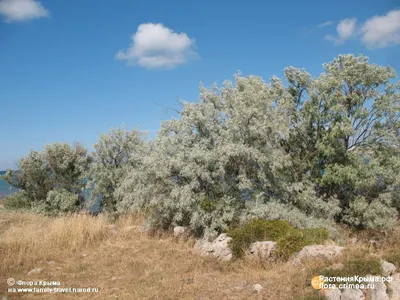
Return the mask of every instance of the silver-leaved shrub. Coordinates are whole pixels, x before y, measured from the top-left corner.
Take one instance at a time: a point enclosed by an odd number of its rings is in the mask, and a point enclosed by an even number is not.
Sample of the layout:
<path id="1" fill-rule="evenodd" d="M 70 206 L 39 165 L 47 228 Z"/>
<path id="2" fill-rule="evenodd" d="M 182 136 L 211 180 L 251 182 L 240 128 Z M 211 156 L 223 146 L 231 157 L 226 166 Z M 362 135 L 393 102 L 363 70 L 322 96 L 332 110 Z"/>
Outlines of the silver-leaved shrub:
<path id="1" fill-rule="evenodd" d="M 90 187 L 91 198 L 88 202 L 89 206 L 101 196 L 100 209 L 108 212 L 112 212 L 116 210 L 116 199 L 114 194 L 116 189 L 121 183 L 127 172 L 136 169 L 142 162 L 143 156 L 147 154 L 147 146 L 144 140 L 144 135 L 136 130 L 128 131 L 123 127 L 115 129 L 111 129 L 109 133 L 101 135 L 99 140 L 94 146 L 95 150 L 92 155 L 93 159 L 88 175 L 88 182 L 87 186 Z"/>

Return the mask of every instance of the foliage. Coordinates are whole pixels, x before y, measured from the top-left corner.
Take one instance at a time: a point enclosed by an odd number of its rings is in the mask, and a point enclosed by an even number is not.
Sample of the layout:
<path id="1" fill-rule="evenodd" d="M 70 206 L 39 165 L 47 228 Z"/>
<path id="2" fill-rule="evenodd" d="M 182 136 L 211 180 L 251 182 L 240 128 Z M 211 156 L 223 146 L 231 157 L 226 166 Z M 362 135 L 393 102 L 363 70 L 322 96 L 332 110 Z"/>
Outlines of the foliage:
<path id="1" fill-rule="evenodd" d="M 354 226 L 361 226 L 366 228 L 375 229 L 388 229 L 392 228 L 396 225 L 397 221 L 397 211 L 395 207 L 392 207 L 389 199 L 386 199 L 390 196 L 387 194 L 380 194 L 378 198 L 369 203 L 364 197 L 360 196 L 356 197 L 350 204 L 343 217 L 343 220 L 350 224 Z"/>
<path id="2" fill-rule="evenodd" d="M 141 164 L 142 158 L 146 153 L 145 143 L 143 139 L 143 135 L 137 130 L 128 131 L 123 127 L 112 129 L 109 133 L 100 136 L 99 140 L 94 146 L 95 150 L 93 154 L 94 161 L 90 169 L 88 176 L 91 181 L 87 184 L 91 187 L 92 203 L 100 194 L 102 199 L 102 208 L 108 212 L 112 212 L 116 210 L 116 200 L 114 196 L 115 191 L 128 171 L 131 171 Z"/>
<path id="3" fill-rule="evenodd" d="M 289 208 L 304 207 L 304 216 L 311 216 L 315 211 L 315 216 L 327 219 L 338 209 L 325 208 L 323 200 L 318 198 L 306 185 L 288 183 L 283 168 L 291 166 L 290 158 L 281 145 L 282 136 L 288 133 L 288 117 L 276 107 L 276 100 L 282 95 L 283 85 L 277 81 L 267 84 L 257 76 L 241 77 L 238 74 L 235 78 L 235 85 L 226 81 L 221 89 L 214 87 L 209 90 L 201 87 L 200 102 L 196 103 L 183 102 L 179 118 L 164 122 L 154 144 L 154 151 L 144 159 L 142 167 L 128 174 L 117 193 L 119 199 L 117 204 L 118 210 L 145 210 L 151 213 L 153 222 L 156 226 L 167 227 L 175 224 L 189 226 L 195 232 L 201 233 L 209 237 L 227 229 L 231 225 L 240 222 L 240 218 L 248 212 L 247 203 L 254 202 L 260 205 L 274 201 L 288 206 Z"/>
<path id="4" fill-rule="evenodd" d="M 82 199 L 80 195 L 85 185 L 83 180 L 92 159 L 87 155 L 87 151 L 81 145 L 77 144 L 72 147 L 66 143 L 55 143 L 46 145 L 44 151 L 40 152 L 31 150 L 27 157 L 22 158 L 19 162 L 19 171 L 14 171 L 8 170 L 3 178 L 10 184 L 20 189 L 23 193 L 18 194 L 17 200 L 10 200 L 20 203 L 29 203 L 29 206 L 37 211 L 47 211 L 51 210 L 72 211 L 76 210 L 79 206 Z"/>
<path id="5" fill-rule="evenodd" d="M 328 217 L 324 219 L 315 217 L 311 214 L 307 214 L 307 212 L 303 211 L 289 203 L 288 204 L 284 204 L 277 201 L 271 201 L 269 202 L 260 204 L 256 203 L 246 203 L 246 211 L 241 215 L 240 222 L 241 224 L 245 224 L 255 218 L 259 218 L 267 220 L 277 220 L 279 219 L 286 220 L 294 227 L 302 229 L 305 228 L 323 228 L 327 229 L 333 238 L 337 233 L 336 227 L 333 221 Z"/>
<path id="6" fill-rule="evenodd" d="M 360 228 L 383 228 L 392 226 L 396 213 L 392 208 L 399 202 L 394 193 L 399 188 L 400 158 L 399 135 L 400 83 L 391 81 L 396 77 L 393 69 L 370 64 L 365 56 L 341 55 L 324 66 L 325 72 L 318 78 L 313 78 L 305 71 L 293 67 L 285 69 L 285 76 L 289 83 L 286 95 L 278 101 L 280 106 L 290 117 L 290 131 L 281 144 L 291 156 L 293 164 L 287 173 L 295 180 L 300 181 L 309 180 L 315 184 L 315 191 L 328 202 L 337 199 L 343 212 L 336 215 L 336 219 Z M 356 208 L 361 203 L 369 209 L 365 216 L 360 216 L 360 211 Z M 390 220 L 386 226 L 384 224 L 386 217 Z"/>
<path id="7" fill-rule="evenodd" d="M 300 251 L 304 247 L 308 245 L 321 244 L 329 238 L 329 232 L 325 229 L 314 228 L 310 229 L 294 229 L 289 231 L 287 235 L 280 238 L 277 242 L 277 246 L 276 255 L 283 259 L 287 259 L 293 254 Z"/>
<path id="8" fill-rule="evenodd" d="M 281 220 L 268 221 L 260 219 L 256 219 L 239 228 L 233 229 L 228 232 L 228 236 L 232 237 L 232 240 L 230 242 L 230 247 L 234 256 L 239 258 L 244 252 L 249 247 L 251 243 L 258 241 L 266 241 L 264 240 L 274 241 L 282 237 L 287 235 L 292 228 L 287 221 Z"/>
<path id="9" fill-rule="evenodd" d="M 351 259 L 345 262 L 343 268 L 339 269 L 326 269 L 322 270 L 321 275 L 328 277 L 353 277 L 354 275 L 358 275 L 361 277 L 368 275 L 381 275 L 382 273 L 380 259 L 376 257 L 365 257 L 363 258 L 357 258 Z"/>
<path id="10" fill-rule="evenodd" d="M 22 191 L 18 191 L 18 192 L 8 195 L 2 200 L 3 204 L 6 209 L 15 210 L 29 210 L 30 208 L 30 204 L 27 197 L 26 193 Z"/>
<path id="11" fill-rule="evenodd" d="M 31 151 L 20 163 L 20 172 L 8 172 L 5 177 L 8 182 L 24 191 L 31 206 L 41 210 L 74 210 L 75 197 L 84 186 L 83 178 L 89 177 L 93 197 L 102 196 L 105 212 L 141 211 L 148 214 L 150 223 L 156 228 L 169 228 L 175 225 L 186 225 L 196 234 L 212 237 L 229 228 L 245 224 L 253 219 L 286 220 L 295 228 L 325 228 L 334 235 L 334 221 L 345 223 L 355 229 L 387 229 L 394 226 L 400 210 L 400 82 L 395 82 L 396 75 L 393 69 L 371 64 L 366 56 L 340 55 L 331 62 L 323 65 L 324 72 L 314 79 L 306 70 L 290 67 L 284 70 L 287 86 L 276 76 L 268 82 L 257 76 L 243 77 L 236 73 L 234 82 L 225 81 L 222 87 L 200 88 L 200 98 L 197 103 L 181 102 L 179 117 L 163 122 L 155 140 L 148 143 L 143 140 L 141 133 L 120 128 L 101 136 L 95 146 L 94 163 L 82 147 L 56 143 L 47 146 L 44 152 Z M 288 255 L 308 239 L 306 231 L 294 231 L 280 242 L 287 245 L 282 255 Z"/>
<path id="12" fill-rule="evenodd" d="M 305 245 L 318 244 L 322 243 L 329 238 L 329 232 L 325 229 L 319 228 L 299 229 L 293 228 L 286 220 L 278 220 L 268 221 L 261 219 L 255 219 L 241 227 L 230 230 L 228 234 L 232 239 L 229 245 L 235 257 L 241 257 L 253 242 L 260 241 L 277 241 L 277 249 L 276 254 L 283 259 L 287 259 L 292 254 L 301 250 Z"/>
<path id="13" fill-rule="evenodd" d="M 47 197 L 45 201 L 37 201 L 32 204 L 32 210 L 38 213 L 41 213 L 47 215 L 53 215 L 70 212 L 75 212 L 79 210 L 80 206 L 80 199 L 78 194 L 70 192 L 64 189 L 60 189 L 56 190 L 48 191 Z"/>

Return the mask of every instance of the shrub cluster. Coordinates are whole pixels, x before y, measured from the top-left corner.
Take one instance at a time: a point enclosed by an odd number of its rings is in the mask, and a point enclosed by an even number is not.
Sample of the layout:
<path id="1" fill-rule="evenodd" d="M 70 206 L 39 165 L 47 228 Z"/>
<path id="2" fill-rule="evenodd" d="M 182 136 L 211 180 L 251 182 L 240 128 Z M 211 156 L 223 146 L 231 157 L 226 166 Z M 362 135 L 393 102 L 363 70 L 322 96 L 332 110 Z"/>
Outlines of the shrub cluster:
<path id="1" fill-rule="evenodd" d="M 288 258 L 293 254 L 299 251 L 304 247 L 308 245 L 321 244 L 328 239 L 329 233 L 326 229 L 318 228 L 310 228 L 308 229 L 294 229 L 284 236 L 277 241 L 277 246 L 276 255 L 284 259 Z"/>
<path id="2" fill-rule="evenodd" d="M 200 100 L 196 103 L 182 102 L 179 117 L 163 122 L 155 139 L 147 143 L 141 133 L 120 128 L 101 136 L 93 153 L 87 154 L 83 147 L 57 143 L 47 146 L 43 152 L 31 151 L 28 157 L 21 159 L 18 172 L 8 172 L 4 178 L 11 184 L 24 192 L 6 199 L 7 207 L 29 207 L 41 212 L 59 212 L 74 211 L 80 208 L 82 189 L 88 188 L 92 191 L 91 200 L 102 199 L 100 209 L 109 212 L 146 212 L 153 227 L 167 228 L 177 225 L 187 226 L 196 234 L 211 237 L 234 226 L 246 225 L 251 219 L 286 220 L 297 228 L 334 228 L 333 221 L 344 223 L 354 228 L 387 229 L 395 226 L 399 212 L 400 164 L 400 95 L 400 82 L 394 82 L 395 74 L 393 69 L 370 64 L 366 56 L 341 55 L 323 66 L 325 71 L 315 79 L 305 70 L 292 67 L 284 69 L 286 86 L 275 76 L 268 82 L 257 76 L 243 77 L 237 74 L 234 82 L 225 81 L 222 87 L 200 88 Z M 280 242 L 283 256 L 287 256 L 297 247 L 312 240 L 314 232 L 292 230 Z"/>
<path id="3" fill-rule="evenodd" d="M 343 268 L 335 269 L 331 269 L 327 268 L 321 271 L 321 275 L 328 277 L 353 277 L 354 275 L 358 275 L 361 277 L 368 275 L 381 275 L 382 273 L 380 259 L 376 257 L 366 257 L 362 258 L 357 258 L 351 259 L 345 262 Z"/>
<path id="4" fill-rule="evenodd" d="M 87 150 L 79 144 L 72 146 L 66 143 L 55 143 L 46 145 L 44 151 L 30 151 L 27 157 L 22 158 L 19 162 L 19 171 L 14 171 L 8 170 L 4 176 L 5 180 L 15 187 L 19 188 L 21 192 L 6 197 L 5 202 L 5 207 L 15 209 L 32 209 L 38 212 L 49 214 L 55 214 L 65 212 L 71 212 L 79 210 L 82 200 L 81 193 L 85 186 L 84 177 L 91 163 L 91 158 L 87 154 Z"/>
<path id="5" fill-rule="evenodd" d="M 236 228 L 228 231 L 228 236 L 232 237 L 230 243 L 230 247 L 234 256 L 237 257 L 241 257 L 253 242 L 260 241 L 277 241 L 277 249 L 275 254 L 283 259 L 286 259 L 294 253 L 300 251 L 305 245 L 320 244 L 329 239 L 329 232 L 325 229 L 318 228 L 302 229 L 293 228 L 286 220 L 276 220 L 268 221 L 261 219 L 256 219 L 239 228 Z"/>

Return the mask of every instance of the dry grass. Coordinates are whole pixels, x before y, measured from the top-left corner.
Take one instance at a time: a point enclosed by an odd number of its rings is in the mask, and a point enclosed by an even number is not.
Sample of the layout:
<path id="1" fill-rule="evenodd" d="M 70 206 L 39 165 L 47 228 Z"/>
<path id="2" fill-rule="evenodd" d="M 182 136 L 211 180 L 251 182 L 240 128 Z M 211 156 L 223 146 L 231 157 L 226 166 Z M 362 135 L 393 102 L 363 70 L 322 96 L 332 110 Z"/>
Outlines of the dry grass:
<path id="1" fill-rule="evenodd" d="M 126 216 L 111 224 L 104 218 L 78 215 L 56 218 L 48 218 L 30 214 L 6 212 L 0 209 L 0 297 L 5 294 L 11 299 L 182 299 L 300 299 L 313 294 L 309 283 L 313 275 L 327 264 L 320 262 L 296 268 L 288 263 L 277 263 L 263 264 L 253 261 L 240 260 L 229 263 L 218 262 L 213 259 L 199 256 L 193 250 L 193 241 L 178 240 L 170 236 L 151 237 L 141 232 L 140 227 L 143 220 L 139 217 Z M 99 293 L 71 294 L 21 294 L 13 295 L 5 292 L 7 288 L 6 279 L 10 277 L 20 280 L 36 280 L 61 281 L 61 287 L 93 287 L 101 289 Z M 260 294 L 254 293 L 250 287 L 258 282 L 265 288 Z M 27 272 L 34 268 L 43 268 L 42 274 L 29 276 Z"/>

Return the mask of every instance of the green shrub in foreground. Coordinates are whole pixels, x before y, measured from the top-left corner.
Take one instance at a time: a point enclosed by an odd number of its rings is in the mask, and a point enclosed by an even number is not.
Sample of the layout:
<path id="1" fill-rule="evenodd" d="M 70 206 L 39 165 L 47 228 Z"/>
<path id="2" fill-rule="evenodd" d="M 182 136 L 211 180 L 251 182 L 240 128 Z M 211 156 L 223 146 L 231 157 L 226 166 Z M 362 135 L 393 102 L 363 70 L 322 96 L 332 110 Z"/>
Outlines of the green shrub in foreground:
<path id="1" fill-rule="evenodd" d="M 312 228 L 308 229 L 294 229 L 289 232 L 286 236 L 284 236 L 277 241 L 277 248 L 276 252 L 277 256 L 283 259 L 287 259 L 293 254 L 299 251 L 304 247 L 308 245 L 321 244 L 329 238 L 329 233 L 326 229 L 316 228 Z"/>
<path id="2" fill-rule="evenodd" d="M 344 263 L 344 267 L 340 269 L 324 269 L 320 274 L 328 277 L 351 277 L 357 275 L 361 276 L 372 275 L 381 275 L 382 271 L 380 261 L 380 259 L 376 257 L 366 257 L 362 258 L 356 258 L 351 259 Z"/>
<path id="3" fill-rule="evenodd" d="M 250 246 L 250 244 L 257 241 L 270 240 L 274 241 L 282 237 L 287 235 L 289 231 L 293 230 L 292 226 L 286 221 L 282 220 L 276 220 L 268 221 L 260 219 L 256 219 L 248 223 L 242 227 L 232 230 L 228 232 L 228 236 L 232 237 L 230 245 L 232 252 L 235 257 L 241 257 L 246 249 Z"/>
<path id="4" fill-rule="evenodd" d="M 6 209 L 13 210 L 19 210 L 30 209 L 31 206 L 29 201 L 25 192 L 21 191 L 20 191 L 7 196 L 3 199 L 3 204 Z"/>
<path id="5" fill-rule="evenodd" d="M 279 220 L 268 221 L 260 219 L 255 219 L 242 227 L 230 231 L 228 234 L 232 238 L 230 245 L 232 252 L 235 257 L 241 257 L 250 244 L 257 241 L 263 241 L 267 240 L 272 241 L 277 241 L 277 252 L 278 256 L 285 259 L 294 253 L 301 250 L 304 246 L 314 244 L 320 244 L 329 238 L 329 232 L 325 229 L 316 228 L 306 229 L 294 229 L 287 221 Z"/>

